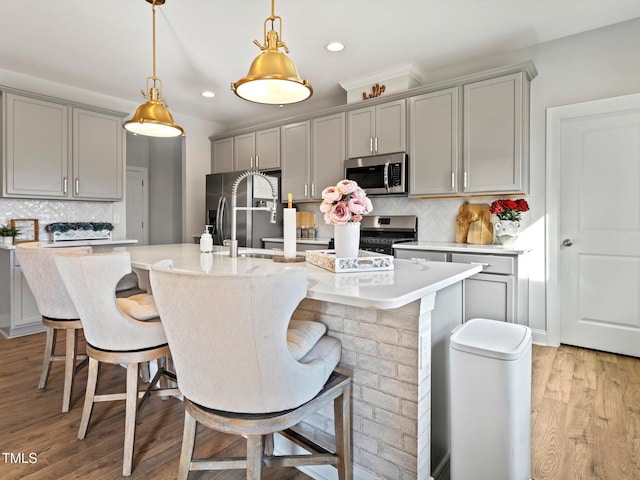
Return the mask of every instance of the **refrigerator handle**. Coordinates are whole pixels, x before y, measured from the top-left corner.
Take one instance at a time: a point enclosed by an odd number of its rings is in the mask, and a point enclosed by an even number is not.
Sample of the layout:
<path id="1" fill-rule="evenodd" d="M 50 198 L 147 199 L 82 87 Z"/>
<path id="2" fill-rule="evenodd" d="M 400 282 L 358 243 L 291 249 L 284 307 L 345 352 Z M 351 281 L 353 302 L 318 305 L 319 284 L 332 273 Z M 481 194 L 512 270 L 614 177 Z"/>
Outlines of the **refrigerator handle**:
<path id="1" fill-rule="evenodd" d="M 219 210 L 217 216 L 219 220 L 220 224 L 219 228 L 221 241 L 220 244 L 223 245 L 225 240 L 224 229 L 224 217 L 226 210 L 226 197 L 224 194 L 220 199 L 220 203 Z"/>

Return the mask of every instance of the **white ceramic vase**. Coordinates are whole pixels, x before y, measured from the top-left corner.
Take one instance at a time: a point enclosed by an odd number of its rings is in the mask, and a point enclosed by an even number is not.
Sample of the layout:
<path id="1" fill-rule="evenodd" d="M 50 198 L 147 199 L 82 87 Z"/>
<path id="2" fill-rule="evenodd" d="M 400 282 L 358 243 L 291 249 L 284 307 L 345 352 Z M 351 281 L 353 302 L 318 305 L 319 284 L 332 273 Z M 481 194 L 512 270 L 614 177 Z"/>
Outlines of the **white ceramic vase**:
<path id="1" fill-rule="evenodd" d="M 342 225 L 334 225 L 334 241 L 336 257 L 339 258 L 354 258 L 358 256 L 360 237 L 360 222 L 349 222 Z"/>
<path id="2" fill-rule="evenodd" d="M 10 236 L 5 236 L 3 237 L 2 238 L 3 242 L 2 243 L 6 245 L 12 245 L 13 243 L 14 237 Z"/>
<path id="3" fill-rule="evenodd" d="M 494 225 L 497 238 L 500 243 L 505 246 L 510 246 L 514 245 L 520 232 L 519 233 L 520 223 L 517 221 L 501 220 Z"/>

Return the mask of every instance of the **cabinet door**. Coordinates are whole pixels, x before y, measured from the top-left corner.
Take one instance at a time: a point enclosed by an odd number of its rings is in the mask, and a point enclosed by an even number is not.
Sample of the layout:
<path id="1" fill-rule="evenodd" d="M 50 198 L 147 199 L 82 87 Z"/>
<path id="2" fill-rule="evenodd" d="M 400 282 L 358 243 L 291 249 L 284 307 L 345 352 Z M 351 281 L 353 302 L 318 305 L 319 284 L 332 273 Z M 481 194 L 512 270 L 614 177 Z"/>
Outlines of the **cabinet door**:
<path id="1" fill-rule="evenodd" d="M 72 194 L 74 198 L 83 199 L 121 200 L 123 196 L 123 132 L 121 118 L 96 112 L 74 108 L 73 113 L 73 177 Z"/>
<path id="2" fill-rule="evenodd" d="M 234 137 L 234 149 L 233 153 L 234 155 L 233 170 L 236 171 L 252 169 L 254 167 L 255 153 L 255 133 L 251 133 L 245 134 Z"/>
<path id="3" fill-rule="evenodd" d="M 256 148 L 256 160 L 254 166 L 261 170 L 277 169 L 280 168 L 280 129 L 278 127 L 256 132 L 255 136 Z"/>
<path id="4" fill-rule="evenodd" d="M 449 89 L 410 98 L 409 103 L 409 181 L 409 195 L 438 195 L 449 194 L 457 192 L 460 132 L 459 125 L 459 87 Z"/>
<path id="5" fill-rule="evenodd" d="M 225 173 L 233 171 L 233 166 L 234 140 L 233 137 L 230 138 L 212 141 L 212 173 Z"/>
<path id="6" fill-rule="evenodd" d="M 348 130 L 348 158 L 354 158 L 373 155 L 374 151 L 375 121 L 375 107 L 370 107 L 347 112 Z"/>
<path id="7" fill-rule="evenodd" d="M 310 165 L 311 161 L 310 132 L 310 121 L 306 121 L 288 125 L 281 127 L 281 146 L 282 184 L 281 193 L 282 201 L 286 203 L 289 192 L 293 195 L 294 201 L 299 200 L 308 200 L 310 197 Z"/>
<path id="8" fill-rule="evenodd" d="M 501 321 L 514 322 L 515 318 L 515 301 L 514 276 L 487 274 L 480 273 L 468 278 L 464 280 L 464 295 L 465 321 L 474 318 L 483 318 Z"/>
<path id="9" fill-rule="evenodd" d="M 9 196 L 48 197 L 46 198 L 66 197 L 70 180 L 68 176 L 68 140 L 68 108 L 63 105 L 15 95 L 8 93 L 3 93 L 5 134 L 3 194 Z"/>
<path id="10" fill-rule="evenodd" d="M 318 118 L 312 120 L 312 153 L 311 198 L 316 199 L 321 199 L 322 190 L 330 185 L 334 185 L 344 178 L 345 142 L 345 113 L 340 113 L 334 115 Z"/>
<path id="11" fill-rule="evenodd" d="M 523 192 L 523 170 L 526 166 L 527 155 L 523 147 L 526 143 L 525 128 L 528 129 L 528 122 L 525 122 L 524 111 L 523 80 L 524 72 L 464 85 L 464 177 L 464 192 L 476 193 L 481 192 Z"/>
<path id="12" fill-rule="evenodd" d="M 404 99 L 376 106 L 376 134 L 374 140 L 374 150 L 376 154 L 386 154 L 406 151 L 406 103 Z"/>
<path id="13" fill-rule="evenodd" d="M 13 267 L 13 301 L 11 330 L 26 325 L 35 323 L 37 324 L 41 322 L 41 317 L 34 297 L 22 272 L 20 267 Z"/>

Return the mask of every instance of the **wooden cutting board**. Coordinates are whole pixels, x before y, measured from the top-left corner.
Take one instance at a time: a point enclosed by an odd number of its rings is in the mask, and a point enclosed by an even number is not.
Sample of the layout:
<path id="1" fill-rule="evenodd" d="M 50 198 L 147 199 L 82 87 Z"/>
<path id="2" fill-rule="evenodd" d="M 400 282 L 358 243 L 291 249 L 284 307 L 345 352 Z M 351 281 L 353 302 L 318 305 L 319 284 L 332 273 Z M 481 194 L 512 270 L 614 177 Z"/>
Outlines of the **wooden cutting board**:
<path id="1" fill-rule="evenodd" d="M 460 207 L 456 222 L 456 243 L 483 244 L 492 244 L 494 239 L 493 230 L 493 225 L 490 218 L 490 204 L 470 204 L 466 202 Z"/>
<path id="2" fill-rule="evenodd" d="M 313 212 L 301 211 L 296 213 L 296 228 L 311 228 L 315 227 L 315 215 Z"/>

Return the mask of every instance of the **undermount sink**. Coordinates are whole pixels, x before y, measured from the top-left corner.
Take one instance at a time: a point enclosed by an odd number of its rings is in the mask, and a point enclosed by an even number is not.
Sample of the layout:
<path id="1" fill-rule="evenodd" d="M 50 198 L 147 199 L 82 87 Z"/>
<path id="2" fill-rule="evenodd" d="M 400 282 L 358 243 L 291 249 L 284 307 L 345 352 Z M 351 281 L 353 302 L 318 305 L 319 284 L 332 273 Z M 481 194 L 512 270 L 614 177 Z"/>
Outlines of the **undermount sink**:
<path id="1" fill-rule="evenodd" d="M 240 250 L 237 257 L 249 258 L 272 259 L 277 256 L 282 256 L 282 252 L 278 253 L 279 252 L 274 252 L 248 251 L 244 251 Z M 220 252 L 216 252 L 216 254 L 221 255 L 229 256 L 230 253 L 227 251 L 222 251 Z"/>
<path id="2" fill-rule="evenodd" d="M 278 256 L 277 254 L 267 253 L 248 252 L 246 253 L 239 253 L 237 257 L 257 258 L 268 259 L 272 259 L 276 256 Z"/>

